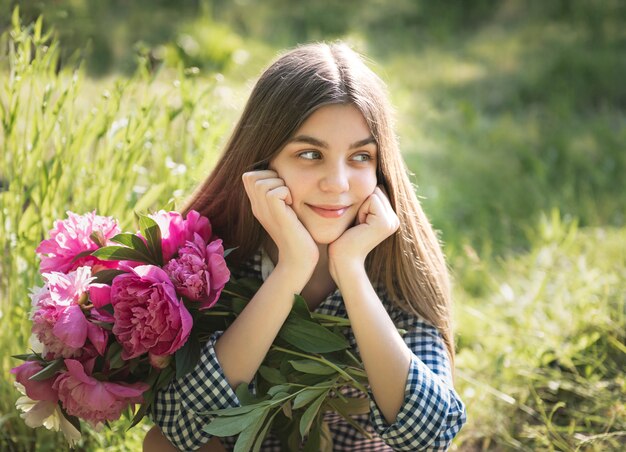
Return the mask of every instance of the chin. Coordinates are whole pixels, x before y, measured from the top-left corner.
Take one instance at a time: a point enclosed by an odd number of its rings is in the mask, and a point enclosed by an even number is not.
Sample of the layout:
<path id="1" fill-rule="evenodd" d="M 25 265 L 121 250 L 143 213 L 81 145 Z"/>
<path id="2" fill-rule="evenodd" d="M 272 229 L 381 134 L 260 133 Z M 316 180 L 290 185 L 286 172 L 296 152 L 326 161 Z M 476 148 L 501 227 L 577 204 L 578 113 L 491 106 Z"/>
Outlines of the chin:
<path id="1" fill-rule="evenodd" d="M 311 234 L 314 241 L 319 245 L 327 245 L 335 241 L 342 235 L 344 231 L 339 231 L 333 232 L 327 231 L 329 232 L 319 233 L 315 234 L 315 233 Z"/>

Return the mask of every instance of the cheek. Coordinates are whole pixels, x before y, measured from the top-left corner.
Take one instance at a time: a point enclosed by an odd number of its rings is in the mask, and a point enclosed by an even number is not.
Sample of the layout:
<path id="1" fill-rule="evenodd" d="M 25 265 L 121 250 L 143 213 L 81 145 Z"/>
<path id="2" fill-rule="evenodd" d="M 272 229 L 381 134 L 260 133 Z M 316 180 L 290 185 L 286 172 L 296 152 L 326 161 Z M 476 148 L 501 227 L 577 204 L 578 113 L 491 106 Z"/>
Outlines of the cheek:
<path id="1" fill-rule="evenodd" d="M 366 174 L 359 178 L 357 182 L 357 193 L 364 199 L 370 196 L 374 191 L 377 186 L 377 178 L 375 172 L 371 172 L 373 173 Z"/>
<path id="2" fill-rule="evenodd" d="M 295 171 L 293 172 L 286 172 L 280 173 L 280 176 L 289 190 L 291 194 L 294 205 L 300 201 L 302 201 L 306 194 L 307 188 L 310 184 L 310 182 L 307 178 L 306 173 L 302 172 Z"/>

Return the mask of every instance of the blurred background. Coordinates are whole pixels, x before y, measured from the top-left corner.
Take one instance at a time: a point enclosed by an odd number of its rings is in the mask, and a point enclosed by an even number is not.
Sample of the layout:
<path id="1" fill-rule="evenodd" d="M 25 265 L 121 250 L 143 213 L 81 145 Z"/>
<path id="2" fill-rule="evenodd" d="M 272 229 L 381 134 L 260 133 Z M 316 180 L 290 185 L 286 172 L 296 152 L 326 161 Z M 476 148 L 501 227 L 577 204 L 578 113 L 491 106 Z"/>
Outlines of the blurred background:
<path id="1" fill-rule="evenodd" d="M 397 126 L 402 150 L 424 207 L 440 235 L 454 279 L 457 343 L 456 386 L 468 407 L 468 423 L 454 443 L 453 450 L 624 450 L 626 446 L 626 153 L 626 3 L 618 0 L 522 1 L 331 0 L 327 1 L 249 0 L 110 0 L 0 1 L 0 224 L 0 338 L 2 378 L 0 382 L 0 451 L 61 450 L 67 447 L 60 435 L 27 428 L 13 405 L 18 395 L 8 371 L 19 363 L 9 355 L 25 352 L 30 334 L 28 289 L 41 283 L 34 250 L 55 221 L 68 210 L 116 216 L 125 230 L 133 225 L 132 211 L 177 206 L 210 169 L 257 76 L 281 50 L 308 41 L 343 39 L 370 58 L 370 67 L 386 81 L 397 112 Z M 84 432 L 80 450 L 138 450 L 149 420 L 125 433 L 128 421 L 120 421 L 110 430 Z"/>

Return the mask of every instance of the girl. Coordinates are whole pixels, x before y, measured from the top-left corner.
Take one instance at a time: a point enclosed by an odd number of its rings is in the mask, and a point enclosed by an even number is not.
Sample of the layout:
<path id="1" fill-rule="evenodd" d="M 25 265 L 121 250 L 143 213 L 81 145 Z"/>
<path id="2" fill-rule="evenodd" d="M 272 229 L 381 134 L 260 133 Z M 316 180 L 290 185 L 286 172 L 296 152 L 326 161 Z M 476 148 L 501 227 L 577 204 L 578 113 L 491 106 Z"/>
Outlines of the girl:
<path id="1" fill-rule="evenodd" d="M 157 395 L 154 408 L 155 426 L 144 442 L 145 450 L 174 450 L 169 443 L 182 450 L 220 450 L 222 443 L 201 430 L 210 420 L 195 413 L 239 405 L 233 388 L 251 382 L 292 306 L 294 294 L 301 293 L 313 311 L 350 318 L 352 327 L 349 340 L 363 361 L 371 389 L 370 412 L 354 417 L 374 436 L 369 440 L 338 416 L 328 413 L 325 418 L 332 436 L 334 451 L 444 450 L 465 422 L 465 408 L 453 387 L 452 373 L 454 354 L 448 273 L 439 243 L 414 193 L 392 129 L 392 117 L 383 82 L 344 43 L 304 45 L 283 55 L 260 76 L 220 161 L 184 208 L 185 213 L 194 208 L 211 219 L 214 232 L 224 240 L 226 247 L 239 246 L 231 256 L 237 265 L 235 276 L 259 276 L 265 281 L 239 317 L 226 331 L 216 333 L 203 349 L 201 361 L 193 372 L 175 381 Z M 281 444 L 270 435 L 263 444 L 263 451 L 281 451 Z M 236 438 L 225 438 L 220 441 L 230 450 Z M 402 338 L 397 327 L 408 331 Z"/>

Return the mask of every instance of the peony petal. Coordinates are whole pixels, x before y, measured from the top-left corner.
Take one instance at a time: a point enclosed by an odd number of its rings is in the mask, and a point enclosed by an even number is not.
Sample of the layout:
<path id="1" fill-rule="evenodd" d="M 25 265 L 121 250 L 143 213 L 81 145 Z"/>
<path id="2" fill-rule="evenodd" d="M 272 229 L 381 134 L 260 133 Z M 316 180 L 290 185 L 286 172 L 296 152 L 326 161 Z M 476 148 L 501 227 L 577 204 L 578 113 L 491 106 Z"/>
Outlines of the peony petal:
<path id="1" fill-rule="evenodd" d="M 53 328 L 53 332 L 56 337 L 64 343 L 75 348 L 82 347 L 85 343 L 87 336 L 88 322 L 79 305 L 72 305 L 63 310 L 56 323 Z"/>
<path id="2" fill-rule="evenodd" d="M 57 407 L 57 402 L 49 401 L 39 401 L 20 415 L 28 426 L 32 428 L 36 428 L 44 425 L 48 419 L 50 417 L 54 415 Z"/>
<path id="3" fill-rule="evenodd" d="M 108 382 L 104 382 L 104 386 L 107 391 L 119 398 L 123 398 L 136 399 L 142 397 L 143 393 L 151 387 L 147 384 L 141 382 L 133 384 L 123 384 Z"/>
<path id="4" fill-rule="evenodd" d="M 108 284 L 93 283 L 89 288 L 89 297 L 92 303 L 96 308 L 100 308 L 107 305 L 111 303 L 111 288 Z"/>
<path id="5" fill-rule="evenodd" d="M 171 281 L 169 277 L 166 272 L 159 267 L 152 265 L 142 265 L 132 269 L 132 272 L 143 280 L 154 283 L 164 283 L 172 285 Z"/>
<path id="6" fill-rule="evenodd" d="M 208 264 L 211 277 L 211 288 L 222 288 L 229 281 L 230 277 L 230 272 L 224 259 L 222 255 L 216 254 L 212 254 L 209 258 Z"/>
<path id="7" fill-rule="evenodd" d="M 56 402 L 58 399 L 58 394 L 53 388 L 54 378 L 50 378 L 45 380 L 30 380 L 30 377 L 34 375 L 43 369 L 43 367 L 39 362 L 33 361 L 28 361 L 10 370 L 16 377 L 16 382 L 22 385 L 27 396 L 34 400 L 47 400 Z"/>
<path id="8" fill-rule="evenodd" d="M 82 364 L 79 361 L 71 359 L 65 359 L 64 362 L 67 369 L 67 373 L 72 377 L 78 380 L 83 383 L 93 386 L 97 383 L 97 380 L 91 378 L 86 374 Z"/>
<path id="9" fill-rule="evenodd" d="M 102 328 L 88 321 L 87 329 L 89 339 L 96 349 L 98 353 L 102 356 L 104 355 L 109 336 L 108 332 Z"/>

